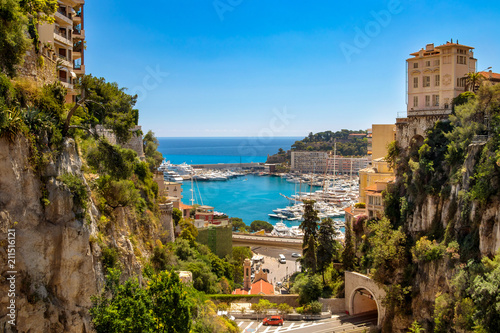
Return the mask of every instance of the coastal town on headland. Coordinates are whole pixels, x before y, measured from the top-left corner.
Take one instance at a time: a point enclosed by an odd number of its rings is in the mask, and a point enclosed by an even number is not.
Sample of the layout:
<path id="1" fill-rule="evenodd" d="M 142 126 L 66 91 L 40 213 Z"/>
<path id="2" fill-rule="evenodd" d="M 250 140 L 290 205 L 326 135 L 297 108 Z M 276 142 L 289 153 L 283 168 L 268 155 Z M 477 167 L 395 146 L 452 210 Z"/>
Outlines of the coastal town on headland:
<path id="1" fill-rule="evenodd" d="M 70 333 L 149 332 L 195 333 L 362 332 L 498 332 L 500 315 L 500 74 L 492 70 L 498 64 L 477 65 L 473 38 L 465 44 L 428 35 L 429 45 L 412 45 L 405 62 L 404 104 L 375 115 L 360 129 L 330 130 L 346 126 L 324 122 L 324 131 L 313 133 L 306 123 L 299 130 L 303 137 L 263 156 L 230 155 L 231 163 L 172 163 L 174 154 L 161 154 L 161 140 L 145 126 L 136 105 L 147 108 L 146 95 L 152 96 L 168 74 L 148 66 L 141 83 L 130 91 L 115 82 L 90 74 L 89 51 L 97 59 L 110 49 L 94 50 L 84 25 L 90 21 L 85 0 L 0 0 L 0 253 L 3 264 L 0 276 L 0 332 L 66 332 Z M 357 55 L 369 45 L 405 9 L 399 1 L 389 1 L 387 9 L 370 13 L 373 18 L 363 30 L 357 27 L 353 44 L 340 43 L 342 51 Z M 189 131 L 187 123 L 197 118 L 167 107 L 147 117 L 157 120 L 170 117 L 168 131 Z M 213 1 L 221 25 L 245 5 L 242 1 Z M 206 39 L 185 37 L 177 37 L 191 48 L 200 43 L 207 47 Z M 188 54 L 189 67 L 202 66 Z M 121 69 L 124 76 L 132 76 L 133 67 Z M 173 117 L 181 114 L 185 123 L 176 124 Z M 197 151 L 221 149 L 206 144 Z M 124 18 L 139 25 L 139 16 Z M 223 155 L 209 155 L 212 162 Z M 209 85 L 218 86 L 212 75 Z M 205 121 L 215 117 L 207 111 Z"/>

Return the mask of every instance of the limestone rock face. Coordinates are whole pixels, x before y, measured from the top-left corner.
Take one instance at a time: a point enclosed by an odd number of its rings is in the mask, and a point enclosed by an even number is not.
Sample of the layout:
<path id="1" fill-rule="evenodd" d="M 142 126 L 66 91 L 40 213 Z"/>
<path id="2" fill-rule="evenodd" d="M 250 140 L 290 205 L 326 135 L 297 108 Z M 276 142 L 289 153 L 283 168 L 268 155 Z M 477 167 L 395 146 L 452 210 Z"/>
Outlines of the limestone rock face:
<path id="1" fill-rule="evenodd" d="M 0 256 L 3 264 L 7 261 L 6 244 L 7 228 L 16 229 L 16 296 L 17 317 L 15 329 L 7 323 L 6 306 L 9 301 L 7 295 L 9 287 L 6 278 L 6 266 L 2 266 L 2 276 L 0 280 L 0 332 L 91 332 L 88 310 L 91 304 L 90 296 L 97 293 L 103 280 L 102 268 L 98 260 L 100 253 L 91 247 L 89 236 L 96 231 L 95 220 L 97 209 L 91 205 L 87 219 L 78 216 L 83 216 L 73 204 L 72 194 L 57 177 L 65 173 L 72 173 L 82 178 L 81 163 L 72 140 L 67 140 L 62 151 L 40 176 L 34 172 L 29 160 L 30 155 L 29 144 L 24 137 L 18 137 L 12 144 L 4 138 L 0 138 L 0 219 L 1 239 Z M 46 198 L 51 202 L 47 205 L 42 203 L 42 190 L 47 192 Z"/>
<path id="2" fill-rule="evenodd" d="M 479 154 L 483 148 L 484 143 L 478 144 L 470 144 L 468 151 L 467 158 L 464 164 L 462 182 L 452 187 L 448 197 L 427 196 L 421 205 L 417 206 L 413 214 L 407 221 L 410 232 L 417 233 L 422 231 L 426 232 L 430 231 L 434 224 L 440 224 L 445 230 L 449 222 L 454 221 L 456 230 L 462 230 L 466 231 L 471 229 L 471 225 L 461 221 L 461 215 L 464 208 L 464 204 L 463 200 L 460 196 L 460 191 L 468 191 L 470 186 L 470 179 L 474 172 L 474 167 L 479 160 Z M 486 209 L 479 208 L 477 202 L 472 202 L 468 220 L 479 226 L 479 243 L 482 256 L 489 256 L 494 255 L 500 247 L 500 199 L 498 196 L 492 198 L 490 202 L 486 205 Z"/>

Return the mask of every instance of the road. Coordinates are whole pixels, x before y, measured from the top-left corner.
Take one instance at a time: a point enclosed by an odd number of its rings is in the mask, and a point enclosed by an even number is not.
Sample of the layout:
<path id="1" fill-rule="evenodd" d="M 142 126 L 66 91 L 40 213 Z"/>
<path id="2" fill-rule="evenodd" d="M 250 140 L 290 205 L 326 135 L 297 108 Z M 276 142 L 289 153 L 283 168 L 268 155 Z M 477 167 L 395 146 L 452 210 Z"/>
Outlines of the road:
<path id="1" fill-rule="evenodd" d="M 237 234 L 233 233 L 232 237 L 234 246 L 246 245 L 250 246 L 254 246 L 263 245 L 261 246 L 271 245 L 280 247 L 293 248 L 299 250 L 302 248 L 302 239 L 294 238 L 288 238 L 265 236 L 260 236 L 244 234 Z"/>
<path id="2" fill-rule="evenodd" d="M 298 262 L 296 263 L 297 258 L 291 257 L 292 253 L 296 253 L 301 254 L 302 252 L 300 250 L 287 248 L 283 248 L 271 246 L 255 246 L 251 248 L 252 252 L 261 255 L 265 256 L 265 262 L 261 268 L 268 268 L 270 272 L 268 275 L 268 281 L 273 284 L 279 281 L 283 281 L 287 274 L 290 275 L 294 273 L 295 271 L 300 270 L 300 266 Z M 282 264 L 278 262 L 278 254 L 283 254 L 286 259 L 286 263 Z"/>
<path id="3" fill-rule="evenodd" d="M 282 332 L 305 333 L 315 332 L 313 333 L 358 332 L 362 332 L 370 326 L 376 324 L 377 318 L 377 313 L 369 313 L 367 314 L 354 316 L 340 315 L 333 315 L 332 318 L 318 321 L 285 321 L 283 326 L 262 326 L 262 320 L 257 321 L 247 320 L 235 320 L 242 333 L 255 333 L 259 332 L 272 333 Z"/>

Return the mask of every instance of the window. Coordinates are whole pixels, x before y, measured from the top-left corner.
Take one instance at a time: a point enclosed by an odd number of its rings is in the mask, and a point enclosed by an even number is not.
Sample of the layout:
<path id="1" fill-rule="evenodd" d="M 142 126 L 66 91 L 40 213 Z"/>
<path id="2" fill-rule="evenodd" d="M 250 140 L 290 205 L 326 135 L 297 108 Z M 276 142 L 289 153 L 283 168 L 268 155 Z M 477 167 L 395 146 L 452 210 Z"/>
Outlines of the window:
<path id="1" fill-rule="evenodd" d="M 414 63 L 413 64 L 413 68 L 418 68 L 418 63 L 416 62 Z"/>
<path id="2" fill-rule="evenodd" d="M 440 86 L 440 75 L 435 75 L 435 86 Z"/>
<path id="3" fill-rule="evenodd" d="M 431 106 L 430 105 L 431 100 L 430 95 L 426 95 L 425 98 L 425 106 L 427 107 Z"/>
<path id="4" fill-rule="evenodd" d="M 423 79 L 423 87 L 430 87 L 430 76 L 424 76 Z"/>
<path id="5" fill-rule="evenodd" d="M 440 60 L 438 59 L 439 60 L 434 60 L 434 66 L 439 66 L 440 64 Z"/>
<path id="6" fill-rule="evenodd" d="M 431 65 L 431 61 L 426 61 L 425 64 L 426 67 L 430 67 Z"/>
<path id="7" fill-rule="evenodd" d="M 414 88 L 418 88 L 418 83 L 419 79 L 418 77 L 414 77 L 413 80 L 413 86 Z"/>
<path id="8" fill-rule="evenodd" d="M 439 95 L 433 95 L 433 105 L 435 106 L 439 106 Z"/>
<path id="9" fill-rule="evenodd" d="M 457 64 L 466 64 L 466 58 L 467 57 L 463 56 L 458 55 L 457 58 Z"/>
<path id="10" fill-rule="evenodd" d="M 466 83 L 466 78 L 457 78 L 457 86 L 460 87 L 465 87 Z"/>
<path id="11" fill-rule="evenodd" d="M 460 54 L 466 54 L 466 50 L 462 49 L 457 49 L 457 53 Z"/>
<path id="12" fill-rule="evenodd" d="M 413 99 L 413 107 L 418 107 L 418 96 L 414 96 Z"/>

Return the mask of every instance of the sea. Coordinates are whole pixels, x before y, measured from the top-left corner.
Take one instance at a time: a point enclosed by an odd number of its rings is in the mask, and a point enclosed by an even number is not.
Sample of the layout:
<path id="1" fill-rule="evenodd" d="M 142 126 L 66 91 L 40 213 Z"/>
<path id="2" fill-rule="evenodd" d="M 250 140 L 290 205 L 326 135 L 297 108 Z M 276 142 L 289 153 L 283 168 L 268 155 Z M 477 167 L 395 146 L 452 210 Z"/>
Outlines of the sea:
<path id="1" fill-rule="evenodd" d="M 183 203 L 190 204 L 193 197 L 195 204 L 201 204 L 213 206 L 216 211 L 225 213 L 230 217 L 239 217 L 248 225 L 255 220 L 267 221 L 274 225 L 281 220 L 270 218 L 267 214 L 272 214 L 274 209 L 281 208 L 294 204 L 282 195 L 289 197 L 299 191 L 308 191 L 312 189 L 287 182 L 284 178 L 273 176 L 248 175 L 223 181 L 199 181 L 195 182 L 185 181 L 182 186 L 183 190 Z M 245 137 L 226 137 L 222 138 L 157 138 L 160 145 L 158 149 L 162 154 L 164 158 L 174 164 L 180 164 L 184 162 L 188 164 L 205 164 L 265 162 L 268 156 L 277 153 L 279 149 L 289 150 L 294 142 L 303 138 L 301 137 L 285 137 L 267 138 Z M 301 222 L 293 221 L 282 221 L 289 226 L 298 226 Z M 317 189 L 313 187 L 313 191 Z"/>

